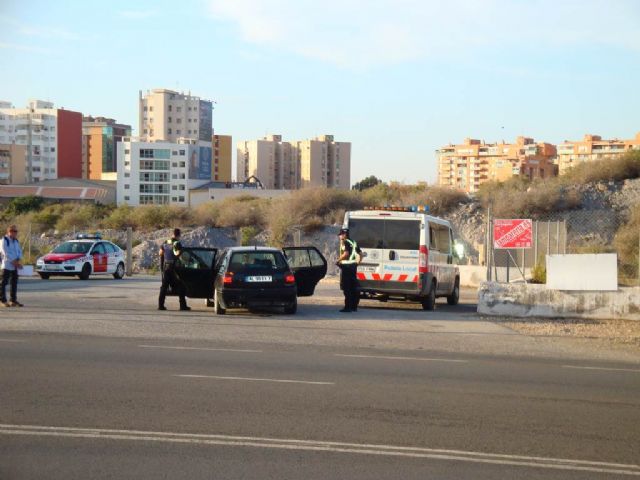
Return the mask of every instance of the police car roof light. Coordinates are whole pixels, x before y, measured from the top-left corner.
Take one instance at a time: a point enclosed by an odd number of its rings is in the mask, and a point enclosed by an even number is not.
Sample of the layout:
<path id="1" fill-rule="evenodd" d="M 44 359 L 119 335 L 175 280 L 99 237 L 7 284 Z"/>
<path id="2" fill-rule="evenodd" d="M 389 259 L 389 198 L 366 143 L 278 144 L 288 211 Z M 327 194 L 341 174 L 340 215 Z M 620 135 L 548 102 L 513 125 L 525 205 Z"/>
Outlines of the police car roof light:
<path id="1" fill-rule="evenodd" d="M 75 238 L 79 240 L 82 239 L 94 239 L 98 240 L 103 238 L 102 237 L 100 233 L 97 232 L 93 234 L 80 233 L 76 234 Z"/>

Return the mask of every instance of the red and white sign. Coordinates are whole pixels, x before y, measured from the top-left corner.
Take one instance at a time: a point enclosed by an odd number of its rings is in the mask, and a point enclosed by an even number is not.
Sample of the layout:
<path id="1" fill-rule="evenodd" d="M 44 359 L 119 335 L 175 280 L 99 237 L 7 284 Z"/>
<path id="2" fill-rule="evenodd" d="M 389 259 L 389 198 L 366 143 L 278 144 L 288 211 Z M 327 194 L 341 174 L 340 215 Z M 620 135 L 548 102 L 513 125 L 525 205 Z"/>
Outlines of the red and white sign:
<path id="1" fill-rule="evenodd" d="M 532 220 L 528 219 L 496 219 L 494 222 L 494 249 L 531 248 L 532 244 Z"/>

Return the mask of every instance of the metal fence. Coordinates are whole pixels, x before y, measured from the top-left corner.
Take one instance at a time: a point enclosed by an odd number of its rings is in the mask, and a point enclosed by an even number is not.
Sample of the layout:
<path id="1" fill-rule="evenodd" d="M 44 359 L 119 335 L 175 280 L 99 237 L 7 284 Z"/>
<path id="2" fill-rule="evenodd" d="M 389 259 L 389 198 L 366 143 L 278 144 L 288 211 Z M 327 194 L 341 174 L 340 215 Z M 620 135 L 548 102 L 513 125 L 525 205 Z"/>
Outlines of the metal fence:
<path id="1" fill-rule="evenodd" d="M 544 270 L 546 254 L 617 253 L 619 285 L 633 286 L 640 285 L 640 235 L 629 225 L 629 214 L 609 209 L 601 210 L 576 210 L 533 216 L 532 247 L 527 249 L 511 249 L 505 250 L 493 248 L 493 218 L 489 217 L 485 226 L 485 244 L 490 246 L 485 251 L 484 263 L 487 267 L 487 278 L 495 281 L 506 282 L 519 281 L 535 279 L 537 274 Z"/>

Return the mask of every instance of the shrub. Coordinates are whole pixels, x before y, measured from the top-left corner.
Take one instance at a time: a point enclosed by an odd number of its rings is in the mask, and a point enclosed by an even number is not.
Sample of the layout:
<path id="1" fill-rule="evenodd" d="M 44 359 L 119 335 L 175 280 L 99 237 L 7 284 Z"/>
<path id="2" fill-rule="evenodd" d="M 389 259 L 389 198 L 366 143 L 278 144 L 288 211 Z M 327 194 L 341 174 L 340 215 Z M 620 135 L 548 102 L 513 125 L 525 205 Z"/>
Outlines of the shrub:
<path id="1" fill-rule="evenodd" d="M 533 268 L 531 272 L 531 283 L 542 284 L 546 284 L 546 266 L 541 262 L 543 261 L 538 261 Z"/>
<path id="2" fill-rule="evenodd" d="M 252 196 L 240 196 L 226 199 L 221 202 L 219 213 L 216 223 L 217 226 L 238 228 L 246 226 L 254 226 L 261 229 L 266 224 L 264 212 L 265 205 L 269 200 L 262 200 Z"/>
<path id="3" fill-rule="evenodd" d="M 605 181 L 619 181 L 627 179 L 640 178 L 640 150 L 630 151 L 619 157 L 611 159 L 605 159 L 582 163 L 572 168 L 564 175 L 560 179 L 565 183 L 574 183 L 581 184 Z"/>
<path id="4" fill-rule="evenodd" d="M 112 210 L 107 217 L 103 219 L 102 223 L 103 227 L 118 230 L 123 230 L 129 227 L 134 227 L 135 223 L 133 217 L 134 208 L 125 204 Z"/>
<path id="5" fill-rule="evenodd" d="M 240 228 L 241 236 L 241 246 L 247 246 L 251 245 L 255 237 L 260 231 L 257 227 L 253 226 L 246 226 Z"/>
<path id="6" fill-rule="evenodd" d="M 97 229 L 102 212 L 100 207 L 94 204 L 67 204 L 63 212 L 56 223 L 56 228 L 61 231 L 80 230 L 90 229 L 93 230 Z"/>
<path id="7" fill-rule="evenodd" d="M 5 210 L 5 215 L 10 216 L 15 216 L 32 211 L 37 211 L 41 209 L 44 201 L 42 197 L 31 195 L 13 198 L 8 204 Z"/>
<path id="8" fill-rule="evenodd" d="M 636 205 L 630 213 L 629 220 L 618 229 L 613 242 L 619 256 L 620 276 L 626 278 L 637 278 L 639 274 L 638 266 L 640 251 L 640 206 Z"/>

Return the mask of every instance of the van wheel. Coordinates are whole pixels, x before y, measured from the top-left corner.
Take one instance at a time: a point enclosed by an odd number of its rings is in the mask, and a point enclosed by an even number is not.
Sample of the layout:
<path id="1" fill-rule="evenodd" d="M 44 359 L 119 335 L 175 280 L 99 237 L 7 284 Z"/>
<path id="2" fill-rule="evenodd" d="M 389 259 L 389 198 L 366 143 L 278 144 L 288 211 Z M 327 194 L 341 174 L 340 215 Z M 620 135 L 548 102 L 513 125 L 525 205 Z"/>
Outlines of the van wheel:
<path id="1" fill-rule="evenodd" d="M 222 308 L 222 307 L 220 303 L 219 295 L 217 290 L 215 290 L 214 293 L 214 299 L 215 313 L 218 315 L 223 315 L 226 313 L 226 309 Z"/>
<path id="2" fill-rule="evenodd" d="M 421 301 L 423 310 L 432 311 L 435 309 L 436 297 L 436 283 L 437 282 L 433 281 L 429 292 L 426 297 L 423 298 L 422 303 Z"/>
<path id="3" fill-rule="evenodd" d="M 459 301 L 460 288 L 459 283 L 459 278 L 456 278 L 453 291 L 452 292 L 448 297 L 447 295 L 447 301 L 448 305 L 457 305 Z"/>
<path id="4" fill-rule="evenodd" d="M 39 273 L 39 276 L 44 280 L 48 280 L 50 277 L 51 276 L 47 273 Z"/>

